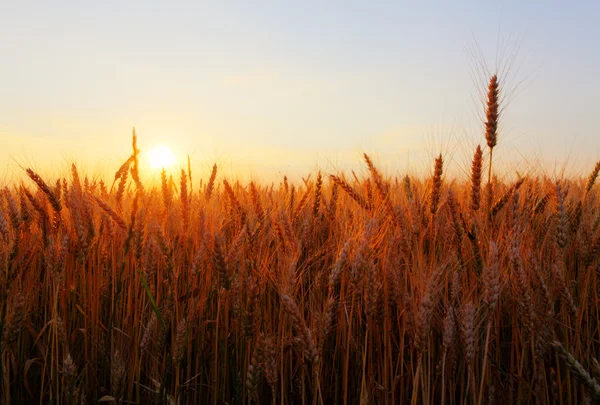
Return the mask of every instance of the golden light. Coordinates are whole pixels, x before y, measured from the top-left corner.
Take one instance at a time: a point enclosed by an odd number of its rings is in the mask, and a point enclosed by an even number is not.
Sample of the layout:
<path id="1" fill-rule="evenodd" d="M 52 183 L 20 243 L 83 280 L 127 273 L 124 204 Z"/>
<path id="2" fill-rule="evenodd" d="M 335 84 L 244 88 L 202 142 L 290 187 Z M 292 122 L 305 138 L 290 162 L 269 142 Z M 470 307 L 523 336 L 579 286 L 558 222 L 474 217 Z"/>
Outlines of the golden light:
<path id="1" fill-rule="evenodd" d="M 148 152 L 148 159 L 151 166 L 158 169 L 167 168 L 171 166 L 175 163 L 175 156 L 168 146 L 162 144 L 158 145 Z"/>

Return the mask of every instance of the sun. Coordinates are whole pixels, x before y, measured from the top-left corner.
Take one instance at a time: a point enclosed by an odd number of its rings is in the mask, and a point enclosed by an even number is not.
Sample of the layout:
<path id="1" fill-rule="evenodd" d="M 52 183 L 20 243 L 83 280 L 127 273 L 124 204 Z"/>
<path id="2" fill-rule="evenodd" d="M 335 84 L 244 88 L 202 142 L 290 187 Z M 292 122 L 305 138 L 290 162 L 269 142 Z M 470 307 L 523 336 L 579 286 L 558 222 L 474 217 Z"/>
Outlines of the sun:
<path id="1" fill-rule="evenodd" d="M 148 152 L 148 158 L 150 165 L 154 168 L 159 169 L 171 167 L 175 162 L 175 156 L 168 146 L 162 144 L 158 145 Z"/>

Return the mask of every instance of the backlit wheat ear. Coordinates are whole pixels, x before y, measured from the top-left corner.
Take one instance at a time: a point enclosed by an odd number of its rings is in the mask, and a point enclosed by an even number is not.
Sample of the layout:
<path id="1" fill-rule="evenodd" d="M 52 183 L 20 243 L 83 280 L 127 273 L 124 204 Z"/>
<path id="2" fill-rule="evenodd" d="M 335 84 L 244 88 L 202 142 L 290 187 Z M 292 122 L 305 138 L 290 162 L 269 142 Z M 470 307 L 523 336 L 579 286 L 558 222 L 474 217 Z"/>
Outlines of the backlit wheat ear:
<path id="1" fill-rule="evenodd" d="M 113 185 L 122 176 L 129 171 L 129 168 L 134 159 L 134 156 L 130 156 L 121 166 L 117 171 L 115 174 L 114 179 Z"/>
<path id="2" fill-rule="evenodd" d="M 397 214 L 391 201 L 387 185 L 385 184 L 382 176 L 380 172 L 378 171 L 369 157 L 365 152 L 363 155 L 366 162 L 368 166 L 370 173 L 379 195 L 384 204 L 387 213 L 389 217 L 392 222 L 397 224 L 398 222 Z M 373 205 L 371 201 L 370 200 L 369 205 L 371 208 Z M 372 200 L 372 197 L 369 199 Z"/>
<path id="3" fill-rule="evenodd" d="M 132 133 L 132 154 L 131 158 L 132 162 L 131 173 L 132 178 L 136 184 L 137 189 L 140 190 L 143 188 L 139 175 L 139 155 L 140 151 L 137 147 L 137 138 L 135 128 L 133 128 Z"/>
<path id="4" fill-rule="evenodd" d="M 479 210 L 481 198 L 481 186 L 482 166 L 482 162 L 483 156 L 481 147 L 478 145 L 475 153 L 473 158 L 471 174 L 471 211 L 476 212 Z"/>
<path id="5" fill-rule="evenodd" d="M 328 207 L 328 214 L 331 221 L 334 221 L 336 216 L 338 201 L 339 190 L 339 186 L 338 184 L 334 182 L 331 187 L 331 196 Z"/>
<path id="6" fill-rule="evenodd" d="M 588 179 L 586 187 L 586 194 L 590 192 L 593 187 L 600 172 L 600 159 L 596 164 L 593 170 Z"/>
<path id="7" fill-rule="evenodd" d="M 4 215 L 4 214 L 1 210 L 0 213 L 0 237 L 4 238 L 4 240 L 8 241 L 10 237 L 10 230 L 8 222 Z"/>
<path id="8" fill-rule="evenodd" d="M 369 207 L 374 207 L 374 202 L 373 189 L 371 181 L 371 179 L 366 179 L 364 183 L 364 187 L 366 192 L 367 200 Z"/>
<path id="9" fill-rule="evenodd" d="M 47 211 L 42 202 L 37 197 L 32 195 L 30 191 L 24 187 L 22 187 L 21 191 L 33 208 L 37 214 L 38 217 L 43 226 L 49 222 L 49 216 Z M 26 208 L 25 211 L 29 211 Z"/>
<path id="10" fill-rule="evenodd" d="M 334 175 L 330 175 L 331 180 L 337 184 L 341 188 L 357 203 L 365 210 L 371 210 L 371 208 L 367 202 L 352 186 L 339 176 Z"/>
<path id="11" fill-rule="evenodd" d="M 236 196 L 234 190 L 226 179 L 224 179 L 223 184 L 230 204 L 236 215 L 240 215 L 242 219 L 245 218 L 245 211 L 242 206 L 240 202 Z"/>
<path id="12" fill-rule="evenodd" d="M 212 168 L 211 174 L 205 190 L 205 199 L 208 200 L 211 198 L 217 174 L 217 166 L 215 163 Z"/>
<path id="13" fill-rule="evenodd" d="M 533 208 L 532 217 L 534 217 L 543 213 L 550 199 L 551 194 L 550 193 L 546 193 L 545 195 L 538 200 Z"/>
<path id="14" fill-rule="evenodd" d="M 490 79 L 488 87 L 486 108 L 485 115 L 485 137 L 490 151 L 488 175 L 488 191 L 489 195 L 488 200 L 488 209 L 490 209 L 493 198 L 492 193 L 492 187 L 491 183 L 492 179 L 492 171 L 493 149 L 497 143 L 497 137 L 499 114 L 499 84 L 497 75 L 493 75 Z"/>
<path id="15" fill-rule="evenodd" d="M 554 190 L 556 198 L 556 203 L 557 225 L 555 237 L 556 242 L 559 248 L 563 249 L 566 245 L 568 240 L 568 220 L 565 206 L 564 197 L 564 192 L 562 188 L 558 182 L 554 186 Z"/>
<path id="16" fill-rule="evenodd" d="M 492 207 L 490 212 L 491 217 L 495 217 L 501 211 L 511 198 L 523 184 L 526 178 L 521 177 L 500 197 Z M 491 191 L 491 185 L 487 184 L 490 186 L 490 193 Z"/>
<path id="17" fill-rule="evenodd" d="M 250 183 L 251 198 L 252 204 L 257 218 L 261 224 L 264 224 L 266 219 L 265 211 L 261 203 L 259 192 L 254 182 Z"/>
<path id="18" fill-rule="evenodd" d="M 167 173 L 164 167 L 161 171 L 161 187 L 163 199 L 163 202 L 165 211 L 168 211 L 171 205 L 172 201 L 172 194 L 170 184 L 167 178 Z"/>
<path id="19" fill-rule="evenodd" d="M 184 227 L 184 231 L 188 229 L 190 215 L 189 200 L 188 185 L 187 187 L 188 177 L 186 173 L 182 168 L 181 172 L 180 185 L 180 195 L 181 211 L 182 219 Z"/>
<path id="20" fill-rule="evenodd" d="M 126 171 L 120 178 L 115 197 L 119 211 L 120 213 L 122 210 L 122 205 L 123 197 L 125 193 L 125 189 L 127 184 L 128 176 L 128 172 Z"/>
<path id="21" fill-rule="evenodd" d="M 488 86 L 486 110 L 485 115 L 486 120 L 485 125 L 485 137 L 489 148 L 492 149 L 497 145 L 497 136 L 499 113 L 499 83 L 497 75 L 493 75 L 490 79 Z"/>
<path id="22" fill-rule="evenodd" d="M 320 207 L 322 196 L 322 176 L 320 171 L 319 170 L 317 177 L 315 189 L 314 199 L 312 209 L 312 213 L 313 221 L 317 221 L 318 219 Z"/>
<path id="23" fill-rule="evenodd" d="M 7 205 L 10 221 L 12 226 L 15 231 L 18 230 L 21 224 L 22 220 L 17 202 L 8 188 L 4 188 L 4 194 Z"/>
<path id="24" fill-rule="evenodd" d="M 430 201 L 430 211 L 433 216 L 437 211 L 440 199 L 441 193 L 442 182 L 443 166 L 443 159 L 441 153 L 435 160 L 432 189 Z"/>
<path id="25" fill-rule="evenodd" d="M 125 230 L 127 229 L 125 222 L 121 216 L 110 207 L 107 203 L 103 201 L 99 198 L 95 196 L 91 196 L 96 202 L 101 209 L 122 229 Z"/>
<path id="26" fill-rule="evenodd" d="M 308 203 L 311 192 L 312 191 L 310 185 L 309 185 L 298 203 L 298 204 L 293 211 L 292 216 L 292 224 L 296 224 L 303 210 L 306 206 Z"/>
<path id="27" fill-rule="evenodd" d="M 61 211 L 61 206 L 60 202 L 55 193 L 44 181 L 40 176 L 31 169 L 27 168 L 26 171 L 27 174 L 32 181 L 34 181 L 39 188 L 47 197 L 55 212 Z"/>
<path id="28" fill-rule="evenodd" d="M 22 190 L 18 190 L 19 201 L 20 217 L 22 221 L 25 225 L 25 227 L 28 227 L 32 219 L 32 215 L 29 207 L 27 202 L 27 198 L 25 194 Z"/>
<path id="29" fill-rule="evenodd" d="M 412 186 L 410 177 L 407 175 L 405 175 L 402 181 L 402 186 L 405 194 L 410 202 L 413 202 L 414 198 L 413 186 Z"/>
<path id="30" fill-rule="evenodd" d="M 460 248 L 462 245 L 462 240 L 464 233 L 463 225 L 459 217 L 459 207 L 456 198 L 452 189 L 448 189 L 447 200 L 448 206 L 450 213 L 450 217 L 456 240 L 459 247 L 458 251 L 460 256 Z"/>

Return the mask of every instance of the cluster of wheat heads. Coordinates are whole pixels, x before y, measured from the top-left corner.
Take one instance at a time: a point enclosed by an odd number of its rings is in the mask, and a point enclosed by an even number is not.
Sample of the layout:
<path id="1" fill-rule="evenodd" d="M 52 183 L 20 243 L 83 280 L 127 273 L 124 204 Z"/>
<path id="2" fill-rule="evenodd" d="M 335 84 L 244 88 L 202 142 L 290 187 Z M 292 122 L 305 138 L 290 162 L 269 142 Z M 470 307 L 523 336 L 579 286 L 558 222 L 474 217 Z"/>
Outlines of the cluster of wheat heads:
<path id="1" fill-rule="evenodd" d="M 29 183 L 5 187 L 0 193 L 0 403 L 81 404 L 94 402 L 188 404 L 397 404 L 590 403 L 600 397 L 599 333 L 600 295 L 600 193 L 594 185 L 600 169 L 600 161 L 588 179 L 553 180 L 523 177 L 508 185 L 492 178 L 491 161 L 486 195 L 482 194 L 483 151 L 478 147 L 474 154 L 471 178 L 451 185 L 444 181 L 444 161 L 441 155 L 434 161 L 431 179 L 386 177 L 365 153 L 366 177 L 316 173 L 299 184 L 290 184 L 285 176 L 280 184 L 241 184 L 220 177 L 216 166 L 201 181 L 194 180 L 189 167 L 174 178 L 163 171 L 159 188 L 143 185 L 139 178 L 138 155 L 134 135 L 133 153 L 108 184 L 80 176 L 74 164 L 68 176 L 51 181 L 28 169 Z M 496 131 L 485 132 L 490 150 L 495 146 Z"/>

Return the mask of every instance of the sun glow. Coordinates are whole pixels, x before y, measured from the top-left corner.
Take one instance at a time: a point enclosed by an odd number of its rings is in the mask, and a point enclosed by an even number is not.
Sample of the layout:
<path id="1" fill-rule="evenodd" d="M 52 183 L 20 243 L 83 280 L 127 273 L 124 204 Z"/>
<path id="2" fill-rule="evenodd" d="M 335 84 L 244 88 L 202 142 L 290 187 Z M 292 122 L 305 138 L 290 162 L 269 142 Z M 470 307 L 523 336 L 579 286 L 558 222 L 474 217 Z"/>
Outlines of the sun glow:
<path id="1" fill-rule="evenodd" d="M 171 167 L 175 162 L 175 156 L 168 146 L 162 144 L 158 145 L 148 152 L 148 158 L 150 165 L 154 168 L 160 169 L 165 168 Z"/>

